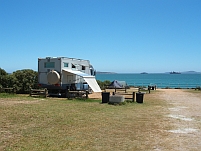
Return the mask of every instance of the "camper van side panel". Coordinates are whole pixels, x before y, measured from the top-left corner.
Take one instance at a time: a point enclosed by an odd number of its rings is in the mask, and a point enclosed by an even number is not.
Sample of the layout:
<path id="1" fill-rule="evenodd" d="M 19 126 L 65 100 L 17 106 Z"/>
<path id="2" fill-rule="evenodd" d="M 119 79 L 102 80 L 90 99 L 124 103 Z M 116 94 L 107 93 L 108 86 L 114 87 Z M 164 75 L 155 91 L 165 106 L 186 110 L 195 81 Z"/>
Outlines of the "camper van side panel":
<path id="1" fill-rule="evenodd" d="M 47 74 L 52 70 L 57 71 L 60 75 L 61 73 L 61 59 L 59 58 L 50 58 L 40 59 L 39 57 L 38 62 L 38 75 L 39 79 L 38 80 L 39 84 L 48 85 L 49 85 L 48 81 L 47 80 Z"/>

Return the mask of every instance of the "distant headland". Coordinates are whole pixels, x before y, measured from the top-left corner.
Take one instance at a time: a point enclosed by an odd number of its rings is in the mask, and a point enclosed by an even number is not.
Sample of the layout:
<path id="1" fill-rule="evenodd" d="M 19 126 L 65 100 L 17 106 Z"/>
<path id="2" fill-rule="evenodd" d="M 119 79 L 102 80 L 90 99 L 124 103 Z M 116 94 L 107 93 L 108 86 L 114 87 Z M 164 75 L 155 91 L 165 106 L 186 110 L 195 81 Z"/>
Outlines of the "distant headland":
<path id="1" fill-rule="evenodd" d="M 95 73 L 100 74 L 116 74 L 118 73 L 112 72 L 106 72 L 98 71 Z"/>
<path id="2" fill-rule="evenodd" d="M 162 74 L 201 74 L 201 72 L 193 71 L 188 71 L 178 72 L 172 71 L 174 72 L 169 72 L 159 73 Z M 122 73 L 112 72 L 97 71 L 96 73 L 99 74 L 122 74 Z M 150 74 L 148 72 L 142 72 L 140 73 L 123 73 L 124 74 Z M 150 72 L 151 75 L 153 73 Z"/>

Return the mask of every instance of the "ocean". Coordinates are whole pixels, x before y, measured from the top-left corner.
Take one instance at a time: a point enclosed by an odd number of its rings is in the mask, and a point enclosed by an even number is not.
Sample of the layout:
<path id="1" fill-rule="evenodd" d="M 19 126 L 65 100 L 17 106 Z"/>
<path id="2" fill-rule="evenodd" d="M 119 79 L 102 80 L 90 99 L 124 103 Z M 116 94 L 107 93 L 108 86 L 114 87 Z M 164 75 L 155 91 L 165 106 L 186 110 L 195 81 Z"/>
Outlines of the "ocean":
<path id="1" fill-rule="evenodd" d="M 130 86 L 142 86 L 155 85 L 159 88 L 190 88 L 201 87 L 201 74 L 160 74 L 156 74 L 152 73 L 154 74 L 98 74 L 96 75 L 96 79 L 102 81 L 108 80 L 112 82 L 112 81 L 116 80 L 121 81 L 126 81 L 127 85 Z"/>

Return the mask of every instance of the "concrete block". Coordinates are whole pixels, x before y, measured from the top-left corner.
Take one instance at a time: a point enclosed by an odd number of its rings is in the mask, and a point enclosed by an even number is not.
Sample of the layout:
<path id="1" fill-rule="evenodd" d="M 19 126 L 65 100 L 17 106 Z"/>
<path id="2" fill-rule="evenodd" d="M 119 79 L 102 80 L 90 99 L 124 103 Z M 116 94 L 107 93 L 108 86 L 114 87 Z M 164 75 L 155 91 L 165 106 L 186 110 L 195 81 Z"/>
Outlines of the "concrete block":
<path id="1" fill-rule="evenodd" d="M 125 99 L 124 96 L 118 95 L 112 95 L 111 97 L 110 95 L 109 102 L 110 103 L 117 103 L 124 102 Z"/>

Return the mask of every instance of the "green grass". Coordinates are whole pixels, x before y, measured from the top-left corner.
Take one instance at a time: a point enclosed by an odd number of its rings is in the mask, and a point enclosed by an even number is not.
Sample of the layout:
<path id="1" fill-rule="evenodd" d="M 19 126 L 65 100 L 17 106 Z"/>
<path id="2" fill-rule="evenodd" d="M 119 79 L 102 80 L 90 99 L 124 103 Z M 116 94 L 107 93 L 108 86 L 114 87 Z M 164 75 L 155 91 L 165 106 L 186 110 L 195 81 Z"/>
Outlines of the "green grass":
<path id="1" fill-rule="evenodd" d="M 76 100 L 72 100 L 52 98 L 43 99 L 17 95 L 13 96 L 9 95 L 9 96 L 0 95 L 0 117 L 1 137 L 0 150 L 13 150 L 17 151 L 30 150 L 49 150 L 47 151 L 56 150 L 133 150 L 153 150 L 153 146 L 159 142 L 153 141 L 154 137 L 160 138 L 168 134 L 161 133 L 161 129 L 166 126 L 164 119 L 165 111 L 163 107 L 166 103 L 154 97 L 154 93 L 145 95 L 144 104 L 132 103 L 125 103 L 125 105 L 114 105 L 102 104 L 100 100 L 84 100 L 80 99 Z"/>
<path id="2" fill-rule="evenodd" d="M 11 93 L 0 93 L 0 98 L 9 98 L 16 97 L 18 95 Z"/>

